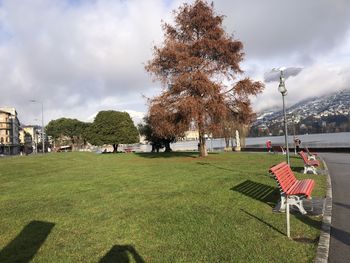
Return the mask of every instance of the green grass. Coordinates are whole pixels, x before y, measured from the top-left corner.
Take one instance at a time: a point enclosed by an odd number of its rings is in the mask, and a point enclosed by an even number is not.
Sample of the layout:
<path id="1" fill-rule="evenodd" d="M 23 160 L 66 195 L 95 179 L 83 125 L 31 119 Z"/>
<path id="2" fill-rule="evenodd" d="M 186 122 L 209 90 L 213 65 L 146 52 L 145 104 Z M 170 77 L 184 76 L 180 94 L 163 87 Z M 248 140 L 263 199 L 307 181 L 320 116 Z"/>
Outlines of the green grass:
<path id="1" fill-rule="evenodd" d="M 283 160 L 282 155 L 243 153 L 231 153 L 211 154 L 206 158 L 198 158 L 196 153 L 148 154 L 118 154 L 100 155 L 89 153 L 61 153 L 0 159 L 0 230 L 0 262 L 27 262 L 31 259 L 35 262 L 193 262 L 312 262 L 316 251 L 321 219 L 316 217 L 291 215 L 291 234 L 294 240 L 286 238 L 285 214 L 271 212 L 278 199 L 275 180 L 268 175 L 269 167 Z M 324 196 L 325 177 L 320 176 L 295 174 L 300 178 L 313 177 L 317 182 L 312 196 Z M 302 161 L 295 157 L 291 159 L 293 170 L 302 170 Z"/>

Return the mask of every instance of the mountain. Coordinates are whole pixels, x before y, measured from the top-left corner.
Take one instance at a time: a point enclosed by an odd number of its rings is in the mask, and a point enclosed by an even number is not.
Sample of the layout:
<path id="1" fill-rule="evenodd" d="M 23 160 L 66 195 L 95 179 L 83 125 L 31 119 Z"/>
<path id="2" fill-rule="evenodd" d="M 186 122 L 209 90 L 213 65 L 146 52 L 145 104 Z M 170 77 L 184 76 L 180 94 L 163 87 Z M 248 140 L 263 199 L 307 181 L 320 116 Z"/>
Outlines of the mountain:
<path id="1" fill-rule="evenodd" d="M 320 97 L 315 97 L 306 99 L 286 109 L 288 129 L 288 134 L 324 133 L 331 132 L 350 132 L 350 90 L 342 90 L 344 91 L 337 92 Z M 284 128 L 283 121 L 283 111 L 281 110 L 270 109 L 257 114 L 257 119 L 252 125 L 250 132 L 250 136 L 282 135 Z"/>

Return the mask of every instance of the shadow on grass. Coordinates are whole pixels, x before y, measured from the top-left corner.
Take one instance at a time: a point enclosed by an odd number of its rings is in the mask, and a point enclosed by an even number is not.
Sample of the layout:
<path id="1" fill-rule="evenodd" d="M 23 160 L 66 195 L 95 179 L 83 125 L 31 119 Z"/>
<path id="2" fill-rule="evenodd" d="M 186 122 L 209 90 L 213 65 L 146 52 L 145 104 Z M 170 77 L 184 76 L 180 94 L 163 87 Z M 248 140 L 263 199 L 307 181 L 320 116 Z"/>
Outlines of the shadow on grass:
<path id="1" fill-rule="evenodd" d="M 230 190 L 235 191 L 254 199 L 268 204 L 272 207 L 274 207 L 277 203 L 279 199 L 279 193 L 278 188 L 259 183 L 251 181 L 252 180 L 247 180 L 242 183 L 231 188 Z"/>
<path id="2" fill-rule="evenodd" d="M 319 237 L 317 237 L 314 239 L 302 237 L 293 237 L 292 240 L 299 243 L 311 244 L 315 244 L 318 243 L 319 239 Z"/>
<path id="3" fill-rule="evenodd" d="M 290 159 L 301 159 L 298 155 L 294 155 L 294 152 L 293 155 L 290 155 Z"/>
<path id="4" fill-rule="evenodd" d="M 198 165 L 207 166 L 209 166 L 219 169 L 232 172 L 236 172 L 237 170 L 238 169 L 234 170 L 236 169 L 230 169 L 218 166 L 211 163 L 205 162 L 197 162 Z"/>
<path id="5" fill-rule="evenodd" d="M 291 167 L 291 170 L 294 172 L 303 173 L 304 169 L 304 167 L 302 166 L 295 166 Z"/>
<path id="6" fill-rule="evenodd" d="M 145 262 L 142 257 L 138 254 L 135 248 L 131 245 L 115 245 L 110 249 L 104 257 L 99 260 L 99 263 L 117 263 L 115 262 L 122 263 L 127 263 L 132 262 L 141 263 L 145 263 Z M 130 256 L 131 256 L 133 260 L 130 260 Z"/>
<path id="7" fill-rule="evenodd" d="M 269 223 L 260 218 L 259 217 L 252 214 L 248 212 L 243 209 L 239 209 L 243 212 L 251 217 L 256 219 L 262 223 L 263 223 L 272 229 L 283 235 L 287 235 Z"/>
<path id="8" fill-rule="evenodd" d="M 307 215 L 302 215 L 298 213 L 296 213 L 294 214 L 296 218 L 305 224 L 316 229 L 321 229 L 322 222 L 317 220 L 315 220 L 311 217 Z"/>
<path id="9" fill-rule="evenodd" d="M 137 155 L 141 157 L 148 158 L 165 158 L 182 157 L 199 158 L 199 153 L 197 152 L 161 152 L 157 153 L 134 153 Z M 218 153 L 209 153 L 209 155 L 213 155 Z"/>
<path id="10" fill-rule="evenodd" d="M 5 247 L 1 250 L 0 255 L 0 262 L 17 262 L 24 263 L 29 262 L 33 259 L 35 255 L 50 233 L 55 224 L 54 223 L 39 221 L 32 221 L 26 225 L 20 233 Z"/>

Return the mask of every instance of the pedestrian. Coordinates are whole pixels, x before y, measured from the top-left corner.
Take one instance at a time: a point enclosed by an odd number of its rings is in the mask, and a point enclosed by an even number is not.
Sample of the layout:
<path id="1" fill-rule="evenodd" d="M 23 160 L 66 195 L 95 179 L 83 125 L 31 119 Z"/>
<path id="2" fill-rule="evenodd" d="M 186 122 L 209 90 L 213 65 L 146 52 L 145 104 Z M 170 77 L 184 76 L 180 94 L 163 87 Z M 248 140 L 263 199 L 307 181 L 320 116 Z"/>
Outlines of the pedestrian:
<path id="1" fill-rule="evenodd" d="M 299 153 L 300 149 L 301 141 L 297 136 L 294 141 L 296 149 L 296 152 Z"/>
<path id="2" fill-rule="evenodd" d="M 267 151 L 270 152 L 271 152 L 271 140 L 267 140 L 266 143 Z"/>

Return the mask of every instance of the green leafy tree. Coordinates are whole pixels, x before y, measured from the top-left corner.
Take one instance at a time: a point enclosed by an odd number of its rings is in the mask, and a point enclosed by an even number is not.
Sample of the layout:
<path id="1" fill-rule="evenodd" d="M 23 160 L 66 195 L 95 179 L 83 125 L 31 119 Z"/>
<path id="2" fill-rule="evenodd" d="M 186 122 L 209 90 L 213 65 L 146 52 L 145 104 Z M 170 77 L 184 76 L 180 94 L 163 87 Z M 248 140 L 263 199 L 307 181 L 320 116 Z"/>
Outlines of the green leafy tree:
<path id="1" fill-rule="evenodd" d="M 50 121 L 46 127 L 46 131 L 47 135 L 52 136 L 55 141 L 57 142 L 62 140 L 62 137 L 68 137 L 72 146 L 72 148 L 74 148 L 79 144 L 85 144 L 86 140 L 86 131 L 90 124 L 82 122 L 76 119 L 65 118 L 61 118 L 59 119 Z"/>
<path id="2" fill-rule="evenodd" d="M 95 118 L 94 122 L 91 125 L 88 132 L 88 141 L 95 145 L 101 146 L 105 144 L 109 144 L 113 145 L 114 152 L 117 152 L 118 146 L 120 144 L 130 144 L 139 142 L 139 136 L 138 131 L 128 113 L 124 112 L 112 111 L 100 111 Z"/>

